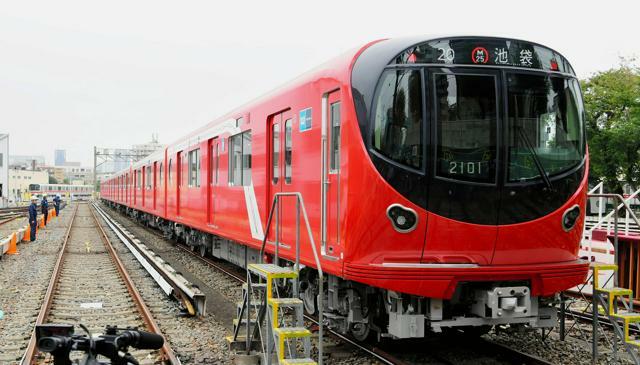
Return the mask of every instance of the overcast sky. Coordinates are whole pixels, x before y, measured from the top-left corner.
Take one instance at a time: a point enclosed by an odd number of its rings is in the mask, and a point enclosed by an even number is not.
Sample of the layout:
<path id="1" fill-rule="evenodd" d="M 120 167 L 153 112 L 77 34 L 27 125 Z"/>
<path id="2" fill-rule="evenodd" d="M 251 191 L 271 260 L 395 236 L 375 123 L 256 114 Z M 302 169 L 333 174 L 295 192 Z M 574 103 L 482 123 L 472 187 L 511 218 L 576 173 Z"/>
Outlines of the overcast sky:
<path id="1" fill-rule="evenodd" d="M 43 154 L 48 163 L 53 163 L 53 149 L 67 149 L 67 159 L 93 165 L 93 146 L 124 147 L 149 141 L 152 133 L 159 133 L 160 143 L 169 143 L 189 131 L 344 51 L 375 39 L 410 35 L 449 34 L 479 34 L 522 38 L 550 46 L 567 56 L 581 78 L 615 66 L 620 56 L 640 56 L 639 1 L 459 1 L 455 0 L 441 1 L 242 1 L 63 1 L 0 1 L 0 133 L 10 132 L 12 154 Z"/>

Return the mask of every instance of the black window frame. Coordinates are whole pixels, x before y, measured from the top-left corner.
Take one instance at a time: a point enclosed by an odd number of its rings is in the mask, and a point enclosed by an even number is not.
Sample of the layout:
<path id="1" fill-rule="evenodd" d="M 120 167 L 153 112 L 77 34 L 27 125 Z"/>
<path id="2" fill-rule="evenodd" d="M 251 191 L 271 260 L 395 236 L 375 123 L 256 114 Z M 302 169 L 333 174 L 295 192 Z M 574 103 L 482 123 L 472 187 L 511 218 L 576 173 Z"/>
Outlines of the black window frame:
<path id="1" fill-rule="evenodd" d="M 501 170 L 505 168 L 503 166 L 502 155 L 504 146 L 503 135 L 503 118 L 505 107 L 505 102 L 503 92 L 504 74 L 500 69 L 486 67 L 488 68 L 450 67 L 425 67 L 428 76 L 428 86 L 425 86 L 429 96 L 430 123 L 432 136 L 428 142 L 431 147 L 432 156 L 431 163 L 432 172 L 431 176 L 435 179 L 460 184 L 482 186 L 491 186 L 495 187 L 499 185 Z M 483 182 L 462 180 L 438 175 L 437 170 L 438 159 L 437 156 L 438 143 L 437 102 L 437 95 L 435 91 L 435 81 L 434 76 L 439 74 L 452 75 L 493 76 L 494 80 L 496 107 L 496 139 L 495 144 L 496 148 L 495 165 L 495 169 L 493 182 Z"/>
<path id="2" fill-rule="evenodd" d="M 292 166 L 293 150 L 293 118 L 289 118 L 285 120 L 283 125 L 284 129 L 284 154 L 283 158 L 284 178 L 284 182 L 288 185 L 292 183 L 292 176 L 293 170 Z"/>
<path id="3" fill-rule="evenodd" d="M 189 151 L 187 156 L 188 160 L 187 165 L 188 187 L 192 188 L 196 188 L 201 186 L 201 157 L 200 148 L 198 147 Z M 195 156 L 195 161 L 193 160 Z"/>
<path id="4" fill-rule="evenodd" d="M 248 186 L 252 184 L 253 175 L 252 171 L 253 161 L 252 162 L 253 154 L 253 137 L 251 128 L 231 136 L 229 136 L 228 141 L 229 146 L 228 151 L 228 186 L 233 186 L 237 187 Z M 240 166 L 235 166 L 233 153 L 235 150 L 233 146 L 236 138 L 240 140 Z M 245 148 L 244 150 L 245 135 L 249 135 L 251 146 L 251 150 L 249 154 L 244 154 Z M 236 168 L 239 168 L 240 172 L 239 177 L 239 183 L 236 183 L 234 173 Z M 249 179 L 248 183 L 245 183 L 245 177 L 244 173 L 245 169 L 249 169 Z M 245 160 L 245 155 L 249 156 L 249 160 Z M 245 167 L 245 162 L 247 162 L 248 168 Z"/>
<path id="5" fill-rule="evenodd" d="M 151 190 L 152 186 L 151 181 L 152 183 L 152 168 L 153 164 L 150 164 L 145 167 L 145 189 L 147 190 Z"/>
<path id="6" fill-rule="evenodd" d="M 584 104 L 584 96 L 580 84 L 580 80 L 573 74 L 558 72 L 549 72 L 542 70 L 506 68 L 501 68 L 502 80 L 501 88 L 505 91 L 502 97 L 503 103 L 503 112 L 504 118 L 503 129 L 505 130 L 501 150 L 505 157 L 501 163 L 501 167 L 504 171 L 502 182 L 503 186 L 513 188 L 524 187 L 543 184 L 544 180 L 541 176 L 525 181 L 510 181 L 508 176 L 509 162 L 509 140 L 510 136 L 509 131 L 509 122 L 508 118 L 510 110 L 509 99 L 508 79 L 507 78 L 509 74 L 524 74 L 562 78 L 566 80 L 573 80 L 578 83 L 576 97 L 582 104 L 582 150 L 583 156 L 581 161 L 575 165 L 567 169 L 547 176 L 550 182 L 561 180 L 574 173 L 585 165 L 588 156 L 587 145 L 587 136 L 586 131 L 587 127 L 586 112 Z"/>
<path id="7" fill-rule="evenodd" d="M 276 121 L 271 124 L 271 142 L 270 140 L 271 148 L 271 176 L 272 174 L 271 183 L 274 185 L 278 184 L 280 180 L 280 162 L 281 140 L 282 140 L 280 131 L 281 127 L 281 120 Z M 280 119 L 280 116 L 277 117 Z"/>
<path id="8" fill-rule="evenodd" d="M 330 131 L 329 146 L 329 174 L 338 174 L 340 171 L 341 149 L 342 121 L 342 105 L 341 100 L 339 100 L 329 104 L 329 127 Z M 335 125 L 334 114 L 334 108 L 337 108 L 337 125 Z M 336 137 L 336 128 L 338 132 Z"/>
<path id="9" fill-rule="evenodd" d="M 429 74 L 427 69 L 422 65 L 416 65 L 405 64 L 401 65 L 390 65 L 384 68 L 375 86 L 371 106 L 369 113 L 369 127 L 366 144 L 370 153 L 389 164 L 406 171 L 424 177 L 427 175 L 429 166 L 431 133 L 431 111 L 427 102 L 430 97 L 431 90 L 427 87 Z M 400 70 L 416 70 L 420 72 L 423 97 L 422 98 L 422 111 L 423 123 L 422 138 L 423 142 L 422 155 L 422 167 L 418 168 L 398 162 L 387 156 L 376 149 L 373 142 L 375 137 L 375 114 L 381 89 L 380 85 L 383 81 L 383 77 L 386 72 L 391 70 L 395 71 Z"/>

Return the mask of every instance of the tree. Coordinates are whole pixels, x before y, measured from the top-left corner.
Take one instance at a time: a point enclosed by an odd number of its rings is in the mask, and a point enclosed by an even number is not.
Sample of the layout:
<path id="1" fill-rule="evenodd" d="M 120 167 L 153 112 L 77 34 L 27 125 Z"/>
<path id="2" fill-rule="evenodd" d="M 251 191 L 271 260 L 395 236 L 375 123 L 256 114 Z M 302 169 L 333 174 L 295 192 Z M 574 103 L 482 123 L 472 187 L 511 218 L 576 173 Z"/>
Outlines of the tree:
<path id="1" fill-rule="evenodd" d="M 58 183 L 57 179 L 53 176 L 50 175 L 49 178 L 49 184 L 58 184 Z"/>
<path id="2" fill-rule="evenodd" d="M 623 59 L 619 68 L 597 73 L 588 79 L 582 82 L 587 120 L 587 132 L 589 140 L 590 166 L 590 176 L 596 179 L 603 180 L 610 190 L 620 193 L 625 182 L 631 186 L 634 190 L 640 186 L 640 68 L 634 65 L 632 60 Z"/>

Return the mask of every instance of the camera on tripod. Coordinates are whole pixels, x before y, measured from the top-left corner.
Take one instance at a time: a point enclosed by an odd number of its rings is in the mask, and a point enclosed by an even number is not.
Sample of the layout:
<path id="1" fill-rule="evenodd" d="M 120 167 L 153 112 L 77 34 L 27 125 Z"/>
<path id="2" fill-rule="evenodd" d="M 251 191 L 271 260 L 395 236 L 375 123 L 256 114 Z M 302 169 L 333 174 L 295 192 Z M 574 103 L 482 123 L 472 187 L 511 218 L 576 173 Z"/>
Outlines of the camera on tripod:
<path id="1" fill-rule="evenodd" d="M 86 353 L 85 357 L 79 364 L 84 365 L 101 365 L 112 364 L 121 365 L 132 364 L 137 365 L 138 361 L 128 353 L 128 347 L 153 350 L 163 347 L 164 340 L 161 335 L 138 330 L 134 328 L 120 328 L 113 326 L 106 326 L 104 334 L 93 338 L 85 326 L 80 325 L 87 333 L 87 335 L 74 335 L 74 326 L 66 324 L 44 324 L 36 326 L 36 338 L 39 351 L 49 353 L 54 356 L 54 365 L 72 365 L 69 355 L 73 350 Z M 107 358 L 111 361 L 107 363 L 97 360 L 98 354 Z"/>

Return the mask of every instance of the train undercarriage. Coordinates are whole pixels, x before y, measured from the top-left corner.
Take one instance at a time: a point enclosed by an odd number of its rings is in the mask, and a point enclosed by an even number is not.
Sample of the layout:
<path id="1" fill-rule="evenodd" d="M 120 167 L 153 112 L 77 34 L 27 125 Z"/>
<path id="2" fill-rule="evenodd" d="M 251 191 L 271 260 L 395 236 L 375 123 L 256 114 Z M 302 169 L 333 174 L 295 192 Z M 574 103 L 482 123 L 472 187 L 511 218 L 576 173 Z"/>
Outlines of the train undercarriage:
<path id="1" fill-rule="evenodd" d="M 426 298 L 373 287 L 331 275 L 326 274 L 323 317 L 330 328 L 344 334 L 349 334 L 359 340 L 389 338 L 399 339 L 424 337 L 428 332 L 460 331 L 473 336 L 486 333 L 494 326 L 503 325 L 526 328 L 550 328 L 556 325 L 556 297 L 533 297 L 530 293 L 530 285 L 527 281 L 513 282 L 461 282 L 450 299 Z M 165 237 L 182 242 L 204 257 L 209 256 L 230 262 L 243 268 L 259 261 L 259 251 L 229 240 L 179 224 L 124 206 L 107 201 L 105 203 L 145 225 L 161 231 Z M 300 297 L 307 313 L 317 314 L 318 286 L 317 272 L 311 267 L 302 267 L 298 281 Z M 280 266 L 293 266 L 291 262 L 281 260 Z M 280 288 L 291 293 L 292 288 Z"/>

